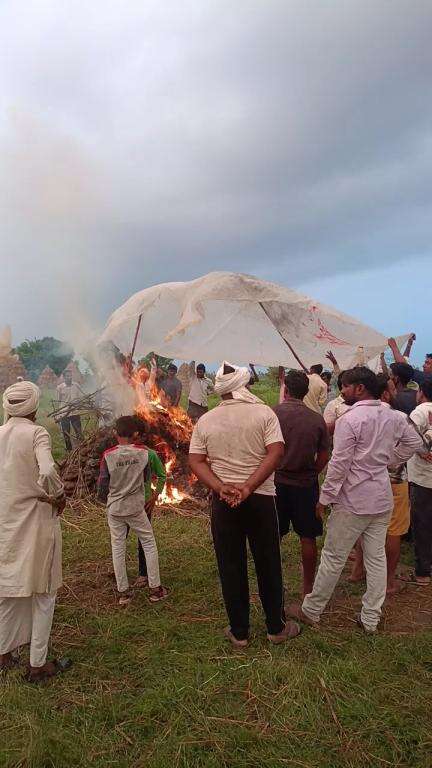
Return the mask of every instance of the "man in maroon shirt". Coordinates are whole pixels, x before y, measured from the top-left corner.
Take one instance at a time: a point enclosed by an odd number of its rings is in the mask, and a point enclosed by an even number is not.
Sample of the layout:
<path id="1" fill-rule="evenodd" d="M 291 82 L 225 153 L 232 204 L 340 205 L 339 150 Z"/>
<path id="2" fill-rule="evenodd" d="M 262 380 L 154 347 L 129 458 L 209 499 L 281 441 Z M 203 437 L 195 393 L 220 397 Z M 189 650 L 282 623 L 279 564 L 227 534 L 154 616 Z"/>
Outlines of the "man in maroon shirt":
<path id="1" fill-rule="evenodd" d="M 322 521 L 316 517 L 316 507 L 319 496 L 318 476 L 327 464 L 329 457 L 329 439 L 327 427 L 323 417 L 306 406 L 302 401 L 308 391 L 309 381 L 305 373 L 292 370 L 285 376 L 285 400 L 274 409 L 279 420 L 285 443 L 284 455 L 280 465 L 275 474 L 276 494 L 280 533 L 281 538 L 289 532 L 291 523 L 296 534 L 300 537 L 302 554 L 303 574 L 303 595 L 312 591 L 317 561 L 316 537 L 322 535 L 323 531 Z"/>

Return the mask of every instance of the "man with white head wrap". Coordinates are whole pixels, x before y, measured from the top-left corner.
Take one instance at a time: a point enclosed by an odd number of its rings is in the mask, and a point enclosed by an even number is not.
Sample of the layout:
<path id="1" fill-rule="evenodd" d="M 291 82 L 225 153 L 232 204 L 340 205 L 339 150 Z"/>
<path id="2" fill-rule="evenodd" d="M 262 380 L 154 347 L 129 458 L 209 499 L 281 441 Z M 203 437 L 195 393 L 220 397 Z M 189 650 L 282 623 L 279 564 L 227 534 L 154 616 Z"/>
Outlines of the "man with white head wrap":
<path id="1" fill-rule="evenodd" d="M 46 662 L 47 652 L 54 610 L 56 592 L 61 584 L 61 530 L 58 516 L 65 506 L 64 490 L 53 460 L 49 434 L 43 427 L 36 425 L 34 421 L 39 404 L 40 389 L 31 382 L 21 381 L 11 386 L 3 393 L 4 425 L 0 427 L 0 668 L 6 669 L 18 662 L 12 654 L 20 646 L 30 643 L 30 668 L 27 679 L 37 681 L 51 676 L 61 669 L 61 663 Z"/>
<path id="2" fill-rule="evenodd" d="M 230 625 L 225 631 L 226 638 L 236 647 L 248 646 L 249 624 L 249 591 L 247 569 L 247 540 L 253 556 L 262 605 L 265 613 L 269 640 L 274 643 L 281 643 L 299 634 L 301 628 L 294 622 L 286 622 L 283 601 L 283 586 L 278 524 L 275 500 L 274 472 L 283 455 L 284 443 L 278 420 L 273 411 L 246 388 L 250 380 L 249 368 L 240 368 L 225 362 L 216 374 L 215 391 L 222 399 L 220 405 L 202 416 L 195 426 L 190 445 L 190 466 L 195 475 L 213 491 L 211 525 L 223 595 Z"/>

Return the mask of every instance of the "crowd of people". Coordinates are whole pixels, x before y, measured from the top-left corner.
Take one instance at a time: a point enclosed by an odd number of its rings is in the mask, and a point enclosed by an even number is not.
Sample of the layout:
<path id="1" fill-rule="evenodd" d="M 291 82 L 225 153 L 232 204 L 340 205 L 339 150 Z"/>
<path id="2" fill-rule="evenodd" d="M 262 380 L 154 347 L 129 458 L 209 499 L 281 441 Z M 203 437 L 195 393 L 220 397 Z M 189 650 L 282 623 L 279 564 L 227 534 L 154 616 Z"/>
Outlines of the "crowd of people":
<path id="1" fill-rule="evenodd" d="M 401 585 L 397 575 L 401 538 L 412 526 L 416 569 L 405 577 L 421 587 L 431 583 L 432 556 L 432 353 L 426 356 L 422 371 L 415 370 L 407 360 L 413 338 L 403 356 L 392 338 L 388 341 L 395 360 L 379 374 L 362 365 L 341 372 L 333 353 L 327 353 L 334 370 L 327 372 L 320 363 L 304 370 L 290 370 L 281 377 L 280 403 L 272 410 L 250 390 L 256 376 L 254 369 L 223 363 L 212 382 L 202 364 L 193 368 L 188 410 L 195 424 L 190 444 L 190 468 L 211 493 L 211 530 L 228 622 L 224 635 L 235 648 L 246 648 L 249 642 L 250 610 L 247 558 L 247 543 L 252 555 L 270 643 L 281 644 L 298 636 L 302 624 L 317 626 L 349 557 L 353 558 L 352 580 L 367 579 L 358 624 L 367 634 L 376 632 L 384 599 L 396 595 Z M 25 679 L 36 683 L 66 670 L 71 663 L 66 659 L 46 661 L 57 590 L 61 583 L 61 533 L 59 519 L 67 501 L 52 455 L 48 431 L 36 424 L 40 390 L 31 382 L 21 381 L 3 392 L 4 426 L 0 427 L 0 669 L 5 670 L 19 663 L 16 648 L 29 643 L 31 656 Z M 118 443 L 102 456 L 97 496 L 106 507 L 119 605 L 127 605 L 132 598 L 126 567 L 126 540 L 131 529 L 139 540 L 139 575 L 135 586 L 147 588 L 150 603 L 166 600 L 170 590 L 161 583 L 157 545 L 151 521 L 153 509 L 166 480 L 165 468 L 157 454 L 145 445 L 138 421 L 132 414 L 117 418 L 114 429 Z M 303 578 L 301 603 L 286 604 L 280 542 L 291 528 L 300 539 Z M 172 406 L 179 407 L 181 390 L 173 363 L 160 385 Z M 331 508 L 319 564 L 316 539 L 323 535 L 325 510 Z M 208 395 L 212 391 L 222 399 L 219 405 L 208 411 Z M 319 477 L 326 472 L 320 489 Z"/>

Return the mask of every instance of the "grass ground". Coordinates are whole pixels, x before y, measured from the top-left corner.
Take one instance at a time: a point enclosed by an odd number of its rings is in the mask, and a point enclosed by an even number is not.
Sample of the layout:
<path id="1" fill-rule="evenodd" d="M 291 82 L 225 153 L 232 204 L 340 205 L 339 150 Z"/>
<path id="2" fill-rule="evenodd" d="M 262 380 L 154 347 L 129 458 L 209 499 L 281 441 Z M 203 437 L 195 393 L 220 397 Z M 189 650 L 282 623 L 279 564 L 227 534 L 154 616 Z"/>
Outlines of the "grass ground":
<path id="1" fill-rule="evenodd" d="M 383 633 L 376 637 L 363 636 L 352 621 L 359 601 L 359 587 L 343 584 L 321 631 L 306 629 L 298 639 L 280 648 L 267 643 L 262 614 L 255 595 L 252 599 L 252 644 L 244 653 L 232 651 L 220 634 L 226 622 L 206 518 L 187 518 L 168 513 L 155 519 L 164 582 L 173 588 L 172 596 L 162 605 L 151 606 L 141 591 L 126 610 L 116 606 L 108 534 L 102 510 L 88 506 L 81 516 L 68 512 L 64 524 L 65 581 L 54 620 L 53 653 L 70 656 L 74 661 L 73 670 L 44 687 L 31 687 L 20 680 L 21 671 L 13 671 L 0 682 L 1 767 L 62 768 L 112 765 L 121 768 L 220 768 L 299 766 L 310 768 L 362 768 L 366 766 L 432 766 L 432 740 L 430 717 L 432 698 L 432 632 L 409 622 L 412 600 L 405 606 L 408 622 L 392 624 L 402 609 L 398 603 L 388 606 Z M 284 572 L 292 596 L 299 595 L 299 553 L 295 539 L 283 545 Z M 432 618 L 431 594 L 420 604 L 429 625 Z M 129 553 L 130 574 L 137 573 L 133 541 Z M 253 576 L 251 591 L 257 593 Z"/>
<path id="2" fill-rule="evenodd" d="M 132 604 L 124 610 L 116 606 L 108 532 L 103 512 L 93 505 L 64 515 L 64 583 L 56 611 L 52 641 L 55 656 L 69 655 L 75 663 L 71 671 L 41 688 L 23 683 L 19 669 L 0 679 L 0 768 L 58 768 L 115 766 L 119 768 L 274 768 L 285 766 L 308 768 L 354 768 L 396 766 L 411 768 L 432 768 L 432 739 L 430 716 L 432 701 L 432 591 L 413 588 L 386 606 L 382 632 L 376 637 L 364 636 L 355 626 L 354 615 L 360 601 L 361 587 L 342 583 L 320 631 L 305 629 L 300 637 L 285 646 L 275 647 L 268 645 L 254 577 L 251 573 L 252 611 L 252 643 L 245 652 L 234 652 L 220 634 L 226 622 L 206 517 L 185 517 L 167 512 L 155 519 L 164 582 L 174 590 L 167 602 L 151 607 L 144 592 L 137 593 Z M 299 597 L 299 550 L 294 536 L 283 544 L 284 575 L 291 597 Z M 136 574 L 135 544 L 129 541 L 129 567 L 132 577 Z"/>

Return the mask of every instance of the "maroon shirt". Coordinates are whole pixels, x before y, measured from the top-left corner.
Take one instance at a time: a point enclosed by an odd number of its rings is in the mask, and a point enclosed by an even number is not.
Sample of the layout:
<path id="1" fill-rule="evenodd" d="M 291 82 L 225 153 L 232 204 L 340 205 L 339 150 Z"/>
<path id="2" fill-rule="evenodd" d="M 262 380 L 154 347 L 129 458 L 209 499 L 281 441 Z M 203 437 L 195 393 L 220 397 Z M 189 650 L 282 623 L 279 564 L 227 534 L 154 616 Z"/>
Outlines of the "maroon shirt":
<path id="1" fill-rule="evenodd" d="M 317 473 L 315 467 L 316 454 L 320 451 L 329 449 L 329 439 L 327 427 L 323 417 L 306 406 L 301 400 L 291 399 L 276 406 L 274 410 L 279 420 L 285 443 L 285 451 L 280 466 L 275 474 L 275 482 L 294 486 L 307 487 L 317 481 Z"/>

